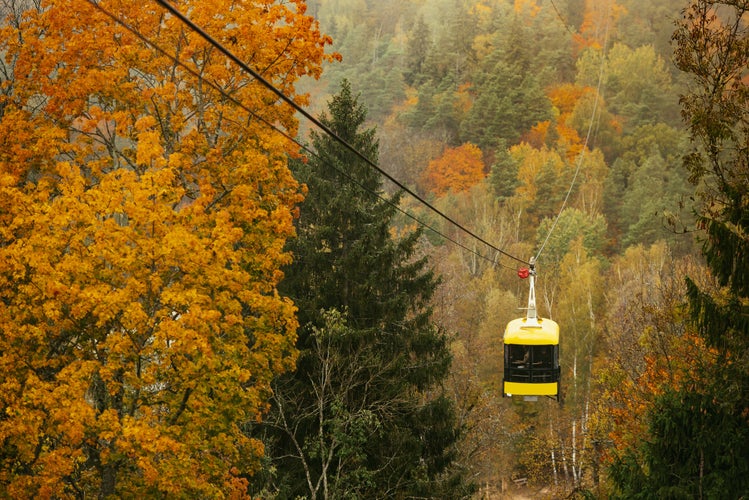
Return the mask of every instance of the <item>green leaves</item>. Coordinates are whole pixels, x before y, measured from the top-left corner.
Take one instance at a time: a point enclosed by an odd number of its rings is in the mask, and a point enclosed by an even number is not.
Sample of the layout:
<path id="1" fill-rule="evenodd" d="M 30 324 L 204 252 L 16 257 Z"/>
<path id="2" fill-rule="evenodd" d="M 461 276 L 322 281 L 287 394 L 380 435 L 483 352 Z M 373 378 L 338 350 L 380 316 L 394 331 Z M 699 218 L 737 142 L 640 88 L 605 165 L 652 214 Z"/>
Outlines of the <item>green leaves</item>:
<path id="1" fill-rule="evenodd" d="M 647 439 L 644 443 L 644 462 L 641 470 L 631 453 L 618 458 L 613 468 L 613 476 L 618 488 L 617 498 L 693 498 L 698 495 L 707 498 L 739 498 L 749 487 L 749 457 L 746 452 L 749 436 L 745 420 L 727 407 L 708 392 L 695 390 L 691 391 L 668 391 L 657 399 L 651 412 Z"/>
<path id="2" fill-rule="evenodd" d="M 366 498 L 387 492 L 395 496 L 437 491 L 439 475 L 451 464 L 447 451 L 457 438 L 457 432 L 432 434 L 424 430 L 435 425 L 456 430 L 452 413 L 422 413 L 439 394 L 438 384 L 446 377 L 450 359 L 445 335 L 432 324 L 429 304 L 436 282 L 424 259 L 414 258 L 419 233 L 412 233 L 397 239 L 390 231 L 396 209 L 386 201 L 378 174 L 327 137 L 315 134 L 312 141 L 317 154 L 306 163 L 294 163 L 296 173 L 309 189 L 297 227 L 299 237 L 289 245 L 297 260 L 285 270 L 287 278 L 281 285 L 299 307 L 300 327 L 298 345 L 301 351 L 297 372 L 276 380 L 273 425 L 265 428 L 269 454 L 275 459 L 283 496 Z M 332 100 L 324 122 L 344 139 L 375 160 L 378 148 L 373 130 L 361 130 L 366 114 L 346 82 Z M 434 461 L 434 466 L 424 473 L 422 463 Z"/>

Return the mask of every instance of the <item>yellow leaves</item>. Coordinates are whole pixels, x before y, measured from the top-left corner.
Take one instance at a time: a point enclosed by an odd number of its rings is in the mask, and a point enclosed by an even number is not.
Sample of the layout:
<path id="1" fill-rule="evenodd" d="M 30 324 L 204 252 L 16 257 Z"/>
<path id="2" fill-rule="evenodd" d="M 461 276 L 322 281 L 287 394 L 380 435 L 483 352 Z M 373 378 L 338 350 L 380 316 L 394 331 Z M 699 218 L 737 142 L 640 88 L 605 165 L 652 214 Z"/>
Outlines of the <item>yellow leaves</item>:
<path id="1" fill-rule="evenodd" d="M 85 2 L 48 0 L 16 30 L 3 29 L 3 45 L 18 62 L 11 95 L 0 119 L 0 414 L 0 438 L 20 466 L 11 470 L 0 462 L 0 483 L 15 492 L 65 497 L 64 486 L 79 477 L 81 491 L 98 495 L 103 463 L 118 466 L 116 493 L 134 497 L 154 494 L 198 497 L 241 496 L 246 482 L 238 477 L 259 468 L 262 444 L 241 434 L 241 424 L 264 414 L 272 376 L 293 366 L 296 323 L 293 304 L 276 293 L 282 265 L 290 260 L 283 243 L 293 233 L 292 214 L 302 196 L 286 165 L 287 142 L 120 27 Z M 265 68 L 265 77 L 282 83 L 291 95 L 296 76 L 318 74 L 330 39 L 319 33 L 315 20 L 303 14 L 304 3 L 274 4 L 266 11 L 256 3 L 216 1 L 184 3 L 197 22 L 226 37 L 237 36 L 237 56 Z M 159 8 L 105 0 L 101 4 L 129 21 L 182 59 L 269 120 L 296 129 L 292 110 L 266 105 L 268 94 L 173 19 L 161 16 Z"/>
<path id="2" fill-rule="evenodd" d="M 156 119 L 151 115 L 146 115 L 141 117 L 135 122 L 134 127 L 135 131 L 140 133 L 152 130 L 156 127 L 157 123 Z"/>
<path id="3" fill-rule="evenodd" d="M 517 188 L 517 192 L 526 203 L 532 203 L 536 200 L 536 196 L 538 191 L 538 179 L 544 169 L 550 170 L 558 174 L 562 171 L 565 165 L 564 162 L 557 152 L 545 148 L 537 150 L 524 143 L 510 148 L 510 154 L 519 163 L 518 176 L 521 185 Z"/>
<path id="4" fill-rule="evenodd" d="M 141 166 L 159 168 L 163 167 L 166 162 L 163 157 L 164 149 L 160 142 L 160 134 L 156 131 L 150 130 L 139 133 L 137 137 L 137 144 L 136 163 Z"/>
<path id="5" fill-rule="evenodd" d="M 136 446 L 145 451 L 150 455 L 167 454 L 178 452 L 182 447 L 180 443 L 172 437 L 161 432 L 160 428 L 155 426 L 147 419 L 137 419 L 130 417 L 124 417 L 122 427 L 122 438 L 126 441 L 132 443 L 128 446 Z"/>
<path id="6" fill-rule="evenodd" d="M 95 425 L 97 438 L 109 442 L 113 441 L 121 434 L 121 425 L 116 409 L 107 409 L 97 416 L 97 420 Z"/>
<path id="7" fill-rule="evenodd" d="M 135 161 L 137 165 L 149 168 L 160 169 L 167 165 L 167 160 L 164 156 L 164 147 L 162 143 L 163 138 L 158 126 L 156 119 L 150 115 L 146 115 L 139 118 L 134 125 L 134 130 L 137 144 Z"/>
<path id="8" fill-rule="evenodd" d="M 167 164 L 169 168 L 177 170 L 183 170 L 186 166 L 186 156 L 178 152 L 176 152 L 169 155 Z"/>

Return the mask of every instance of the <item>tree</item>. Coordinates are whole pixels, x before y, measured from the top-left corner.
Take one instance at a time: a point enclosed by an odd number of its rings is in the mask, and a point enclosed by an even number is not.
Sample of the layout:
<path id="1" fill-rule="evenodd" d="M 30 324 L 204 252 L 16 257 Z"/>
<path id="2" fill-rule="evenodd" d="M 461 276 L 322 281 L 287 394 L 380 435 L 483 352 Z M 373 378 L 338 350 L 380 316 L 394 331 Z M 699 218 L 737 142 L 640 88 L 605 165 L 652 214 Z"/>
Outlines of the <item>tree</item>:
<path id="1" fill-rule="evenodd" d="M 649 439 L 643 445 L 645 467 L 640 466 L 630 455 L 617 462 L 612 469 L 612 476 L 617 483 L 623 485 L 620 498 L 740 498 L 747 492 L 749 467 L 746 455 L 746 447 L 749 442 L 749 427 L 744 419 L 737 417 L 730 408 L 716 403 L 712 394 L 693 386 L 679 391 L 669 390 L 658 398 L 650 413 L 648 431 Z"/>
<path id="2" fill-rule="evenodd" d="M 443 143 L 428 134 L 410 131 L 402 124 L 393 119 L 378 127 L 378 133 L 381 143 L 379 150 L 379 165 L 406 186 L 411 186 L 420 194 L 426 194 L 426 190 L 422 189 L 418 184 L 422 179 L 422 172 L 424 167 L 430 160 L 438 155 L 444 147 Z M 387 190 L 394 190 L 395 186 L 390 186 Z"/>
<path id="3" fill-rule="evenodd" d="M 397 198 L 385 199 L 377 172 L 330 137 L 314 132 L 311 137 L 316 155 L 294 165 L 295 173 L 309 190 L 297 227 L 299 237 L 289 246 L 296 260 L 287 270 L 283 288 L 298 304 L 300 324 L 298 346 L 301 352 L 296 373 L 279 378 L 275 384 L 274 422 L 266 427 L 266 442 L 277 474 L 268 485 L 280 498 L 353 498 L 421 496 L 455 496 L 464 486 L 459 475 L 452 482 L 439 480 L 449 470 L 458 433 L 453 406 L 438 387 L 447 375 L 450 362 L 446 335 L 433 324 L 429 302 L 437 283 L 424 258 L 417 258 L 418 231 L 397 239 L 390 234 Z M 329 104 L 329 114 L 320 118 L 332 131 L 376 162 L 378 147 L 374 129 L 361 130 L 367 114 L 345 80 Z"/>
<path id="4" fill-rule="evenodd" d="M 746 79 L 747 57 L 749 46 L 749 27 L 746 22 L 749 5 L 739 2 L 709 2 L 700 0 L 693 3 L 674 35 L 677 44 L 676 57 L 677 67 L 694 77 L 697 85 L 695 92 L 682 97 L 683 115 L 688 124 L 692 140 L 699 145 L 684 160 L 692 182 L 699 182 L 701 187 L 698 191 L 697 223 L 706 232 L 702 250 L 708 266 L 721 288 L 720 294 L 704 290 L 688 279 L 690 305 L 694 320 L 701 334 L 709 344 L 736 361 L 725 366 L 725 374 L 735 376 L 741 390 L 730 399 L 735 416 L 744 415 L 749 407 L 749 368 L 746 363 L 746 354 L 749 350 L 749 263 L 749 85 Z"/>
<path id="5" fill-rule="evenodd" d="M 668 228 L 667 219 L 668 214 L 677 214 L 686 225 L 689 218 L 680 213 L 680 209 L 693 191 L 681 162 L 681 154 L 687 146 L 686 133 L 661 123 L 653 126 L 647 125 L 639 127 L 621 138 L 620 145 L 621 152 L 613 164 L 605 188 L 606 192 L 604 210 L 610 225 L 617 233 L 623 233 L 626 244 L 651 244 L 658 239 L 674 242 L 679 238 L 682 245 L 686 246 L 692 243 L 692 238 L 674 234 L 673 228 Z"/>
<path id="6" fill-rule="evenodd" d="M 548 264 L 558 264 L 571 249 L 575 240 L 582 238 L 582 249 L 589 255 L 599 253 L 605 241 L 606 221 L 600 214 L 591 215 L 574 208 L 566 208 L 559 216 L 556 225 L 550 233 L 554 219 L 546 218 L 542 221 L 537 230 L 537 241 L 539 246 L 546 242 L 544 251 Z"/>
<path id="7" fill-rule="evenodd" d="M 520 201 L 531 218 L 527 225 L 531 227 L 544 217 L 552 217 L 559 208 L 564 199 L 566 192 L 561 186 L 568 186 L 573 173 L 569 164 L 561 157 L 557 151 L 544 147 L 538 150 L 525 143 L 510 148 L 509 154 L 514 163 L 518 165 L 517 175 L 518 185 L 515 190 L 515 195 Z"/>
<path id="8" fill-rule="evenodd" d="M 749 6 L 734 2 L 711 2 L 699 0 L 691 4 L 673 37 L 678 47 L 675 54 L 677 67 L 694 78 L 697 88 L 694 92 L 682 97 L 683 116 L 688 125 L 692 140 L 698 145 L 685 159 L 685 166 L 690 174 L 690 181 L 701 184 L 698 194 L 698 222 L 707 234 L 703 251 L 713 272 L 721 285 L 729 287 L 729 291 L 736 299 L 749 296 L 749 276 L 739 271 L 746 262 L 747 248 L 746 228 L 749 223 L 747 216 L 749 197 L 747 188 L 749 167 L 749 85 L 746 80 L 746 55 L 749 44 L 749 28 L 744 20 Z M 733 326 L 746 333 L 747 320 L 738 315 L 739 324 Z M 719 337 L 731 332 L 732 328 L 727 328 Z"/>
<path id="9" fill-rule="evenodd" d="M 424 68 L 427 57 L 432 46 L 431 37 L 431 32 L 428 26 L 424 21 L 423 16 L 419 16 L 414 23 L 409 37 L 407 46 L 404 79 L 408 85 L 416 85 L 421 83 L 426 77 L 424 73 Z"/>
<path id="10" fill-rule="evenodd" d="M 684 159 L 692 181 L 706 187 L 698 190 L 697 223 L 705 232 L 703 251 L 708 267 L 721 288 L 719 292 L 712 292 L 687 279 L 691 317 L 705 341 L 726 361 L 717 363 L 707 374 L 715 383 L 708 395 L 719 395 L 718 399 L 703 397 L 701 401 L 708 413 L 718 416 L 711 428 L 737 426 L 746 431 L 749 408 L 749 279 L 749 116 L 749 83 L 746 79 L 747 57 L 749 50 L 749 26 L 746 21 L 749 5 L 741 2 L 711 2 L 700 0 L 691 5 L 674 35 L 677 46 L 675 56 L 677 67 L 694 77 L 697 84 L 695 92 L 682 97 L 683 115 L 688 124 L 692 140 L 700 146 Z M 729 473 L 719 474 L 711 485 L 716 492 L 723 485 L 731 485 L 737 495 L 749 489 L 748 477 L 740 472 L 749 469 L 749 447 L 743 445 L 739 454 L 730 456 L 733 463 Z M 718 434 L 711 443 L 716 468 L 726 466 L 721 460 L 723 450 L 734 442 L 730 435 Z M 745 431 L 738 441 L 749 442 L 749 437 Z M 684 405 L 693 403 L 681 395 Z M 700 476 L 699 490 L 703 488 Z"/>
<path id="11" fill-rule="evenodd" d="M 536 123 L 548 119 L 551 114 L 551 104 L 543 92 L 539 78 L 534 74 L 529 74 L 521 70 L 517 64 L 511 64 L 502 61 L 486 69 L 487 77 L 485 81 L 476 85 L 475 92 L 476 98 L 466 118 L 461 124 L 461 138 L 466 142 L 475 143 L 484 150 L 493 152 L 504 141 L 511 145 L 517 143 L 523 133 L 529 130 Z"/>
<path id="12" fill-rule="evenodd" d="M 637 47 L 653 45 L 658 55 L 666 60 L 670 60 L 673 52 L 671 41 L 674 26 L 673 22 L 675 16 L 684 6 L 684 2 L 680 0 L 667 0 L 655 3 L 644 0 L 621 0 L 623 11 L 617 30 L 618 34 L 618 39 L 630 47 Z"/>
<path id="13" fill-rule="evenodd" d="M 572 37 L 579 51 L 592 47 L 597 49 L 603 47 L 611 34 L 615 33 L 618 27 L 618 22 L 625 9 L 614 0 L 608 1 L 604 3 L 593 0 L 585 0 L 585 4 L 584 15 L 577 34 Z"/>
<path id="14" fill-rule="evenodd" d="M 259 469 L 263 444 L 245 432 L 264 416 L 274 374 L 293 368 L 296 321 L 293 304 L 278 293 L 281 266 L 291 259 L 283 244 L 293 232 L 293 208 L 301 200 L 300 189 L 287 167 L 288 142 L 225 97 L 229 96 L 295 134 L 293 110 L 271 105 L 276 97 L 232 66 L 201 38 L 159 8 L 128 2 L 96 2 L 201 75 L 202 80 L 86 2 L 2 2 L 9 15 L 0 28 L 3 94 L 0 98 L 0 449 L 0 490 L 10 497 L 245 497 L 248 478 Z M 300 75 L 318 75 L 329 39 L 321 34 L 301 3 L 219 2 L 179 2 L 194 20 L 243 59 L 262 69 L 265 77 L 293 96 L 293 83 Z M 222 96 L 210 84 L 223 88 Z"/>
<path id="15" fill-rule="evenodd" d="M 501 200 L 509 199 L 514 193 L 519 183 L 518 178 L 518 166 L 515 160 L 503 144 L 500 144 L 496 151 L 494 163 L 491 167 L 489 178 L 489 182 L 493 189 L 494 195 Z"/>
<path id="16" fill-rule="evenodd" d="M 447 148 L 441 157 L 429 162 L 425 171 L 426 183 L 432 192 L 440 196 L 449 192 L 456 193 L 466 191 L 478 183 L 485 177 L 481 151 L 473 144 L 467 143 L 455 148 Z"/>
<path id="17" fill-rule="evenodd" d="M 686 274 L 702 277 L 701 282 L 708 283 L 707 274 L 694 256 L 675 257 L 671 248 L 662 241 L 647 248 L 640 245 L 627 248 L 625 252 L 611 262 L 612 270 L 605 285 L 606 314 L 602 321 L 609 363 L 601 373 L 607 392 L 602 399 L 604 418 L 612 421 L 607 433 L 612 442 L 609 458 L 641 441 L 647 427 L 646 416 L 656 397 L 668 388 L 675 388 L 687 370 L 696 366 L 705 347 L 693 330 L 688 328 L 684 306 L 686 288 L 683 278 Z"/>
<path id="18" fill-rule="evenodd" d="M 456 84 L 462 83 L 476 61 L 476 56 L 472 46 L 477 23 L 475 13 L 470 12 L 468 3 L 461 1 L 449 0 L 442 3 L 439 14 L 441 27 L 431 29 L 434 34 L 434 45 L 428 53 L 422 68 L 427 75 L 432 79 L 435 86 L 439 86 L 442 81 L 450 80 Z"/>
<path id="19" fill-rule="evenodd" d="M 472 78 L 474 101 L 467 115 L 460 125 L 461 141 L 477 144 L 485 153 L 492 155 L 500 144 L 515 145 L 522 135 L 538 122 L 551 118 L 551 103 L 543 91 L 543 63 L 539 64 L 533 59 L 531 30 L 515 17 L 514 22 L 508 26 L 506 33 L 495 35 L 496 49 L 482 61 Z"/>
<path id="20" fill-rule="evenodd" d="M 629 181 L 630 185 L 622 199 L 621 217 L 624 224 L 628 224 L 623 240 L 623 245 L 640 244 L 651 244 L 660 239 L 671 240 L 685 235 L 675 235 L 673 229 L 668 227 L 668 216 L 679 212 L 679 204 L 689 196 L 688 185 L 682 172 L 667 164 L 663 157 L 656 153 L 646 159 L 632 175 Z"/>
<path id="21" fill-rule="evenodd" d="M 664 123 L 678 125 L 678 107 L 673 97 L 671 76 L 663 59 L 658 56 L 651 45 L 631 49 L 617 42 L 611 49 L 608 55 L 606 90 L 609 97 L 607 101 L 611 111 L 624 117 L 633 127 L 648 124 Z"/>

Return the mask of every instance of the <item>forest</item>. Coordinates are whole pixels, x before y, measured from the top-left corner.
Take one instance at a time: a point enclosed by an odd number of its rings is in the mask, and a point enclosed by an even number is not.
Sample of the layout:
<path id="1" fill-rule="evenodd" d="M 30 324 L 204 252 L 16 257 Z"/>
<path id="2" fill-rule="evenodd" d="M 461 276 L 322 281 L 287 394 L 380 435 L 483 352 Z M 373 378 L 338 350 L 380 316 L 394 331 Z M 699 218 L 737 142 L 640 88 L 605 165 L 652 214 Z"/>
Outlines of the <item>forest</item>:
<path id="1" fill-rule="evenodd" d="M 745 0 L 242 0 L 125 2 L 120 0 L 0 0 L 0 498 L 259 498 L 278 499 L 435 498 L 746 498 L 749 490 L 749 6 Z M 503 333 L 508 322 L 525 314 L 530 284 L 518 275 L 533 260 L 539 314 L 560 324 L 561 399 L 503 397 Z"/>

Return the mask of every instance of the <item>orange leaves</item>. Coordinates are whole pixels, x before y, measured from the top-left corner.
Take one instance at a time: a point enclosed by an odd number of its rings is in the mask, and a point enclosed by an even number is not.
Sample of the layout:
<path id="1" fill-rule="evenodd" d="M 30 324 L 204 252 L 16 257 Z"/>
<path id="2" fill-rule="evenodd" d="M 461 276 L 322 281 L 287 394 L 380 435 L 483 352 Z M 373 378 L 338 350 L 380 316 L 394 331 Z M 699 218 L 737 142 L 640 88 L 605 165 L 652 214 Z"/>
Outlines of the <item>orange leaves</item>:
<path id="1" fill-rule="evenodd" d="M 644 358 L 644 370 L 634 379 L 624 378 L 615 391 L 611 391 L 608 396 L 614 404 L 610 411 L 614 425 L 609 434 L 617 450 L 634 447 L 644 435 L 647 423 L 646 416 L 657 396 L 663 393 L 666 388 L 681 390 L 684 381 L 691 378 L 695 372 L 695 361 L 701 358 L 705 359 L 711 356 L 702 339 L 693 332 L 688 332 L 677 339 L 670 339 L 667 346 L 662 345 L 655 347 L 662 352 L 650 351 Z"/>
<path id="2" fill-rule="evenodd" d="M 244 476 L 258 468 L 262 445 L 241 433 L 244 423 L 260 419 L 266 408 L 271 378 L 294 365 L 295 307 L 276 291 L 282 267 L 291 257 L 283 250 L 301 194 L 286 165 L 286 141 L 165 56 L 158 53 L 84 1 L 50 0 L 15 27 L 4 26 L 0 45 L 16 63 L 13 86 L 0 119 L 0 404 L 0 440 L 6 447 L 0 458 L 0 489 L 25 495 L 67 496 L 72 488 L 92 496 L 243 496 Z M 237 39 L 234 49 L 240 59 L 250 61 L 293 96 L 295 78 L 305 74 L 318 75 L 328 38 L 320 34 L 313 19 L 303 14 L 303 3 L 221 2 L 180 2 L 197 23 L 226 40 Z M 173 18 L 133 2 L 103 1 L 98 3 L 139 28 L 143 33 L 269 121 L 296 130 L 292 110 L 267 104 L 276 100 Z M 108 466 L 117 469 L 115 485 L 104 481 Z"/>
<path id="3" fill-rule="evenodd" d="M 541 149 L 547 142 L 549 135 L 549 130 L 552 122 L 548 121 L 540 122 L 531 127 L 530 131 L 523 136 L 523 142 L 527 142 L 536 149 Z"/>
<path id="4" fill-rule="evenodd" d="M 641 441 L 647 425 L 646 416 L 651 411 L 654 400 L 667 389 L 683 390 L 686 382 L 694 383 L 699 372 L 698 366 L 715 362 L 715 354 L 709 350 L 691 326 L 685 322 L 684 296 L 685 290 L 684 276 L 704 276 L 705 272 L 693 258 L 673 258 L 664 243 L 645 249 L 631 246 L 625 254 L 613 263 L 608 295 L 608 314 L 616 323 L 616 328 L 608 328 L 607 334 L 610 364 L 602 370 L 606 392 L 601 401 L 601 419 L 611 421 L 606 430 L 613 442 L 612 453 L 633 447 Z"/>
<path id="5" fill-rule="evenodd" d="M 547 94 L 552 103 L 560 112 L 560 114 L 567 115 L 572 113 L 581 97 L 590 90 L 570 84 L 563 84 L 552 88 L 547 91 Z"/>
<path id="6" fill-rule="evenodd" d="M 583 141 L 576 130 L 571 125 L 571 119 L 575 112 L 576 108 L 582 97 L 591 92 L 591 89 L 585 88 L 570 84 L 564 84 L 547 90 L 547 94 L 553 104 L 559 111 L 556 127 L 556 145 L 560 150 L 565 152 L 566 159 L 570 162 L 575 162 L 583 148 Z"/>
<path id="7" fill-rule="evenodd" d="M 604 37 L 615 33 L 617 20 L 626 13 L 626 9 L 622 6 L 617 4 L 615 0 L 611 0 L 606 2 L 602 2 L 595 0 L 585 0 L 585 11 L 583 21 L 577 33 L 573 35 L 573 39 L 577 46 L 580 53 L 587 47 L 598 48 L 603 47 L 605 41 Z"/>
<path id="8" fill-rule="evenodd" d="M 456 193 L 466 191 L 482 180 L 485 176 L 482 154 L 478 147 L 470 143 L 466 143 L 456 148 L 447 148 L 441 157 L 430 162 L 427 167 L 424 174 L 425 180 L 430 190 L 439 196 L 443 196 L 449 192 Z"/>

